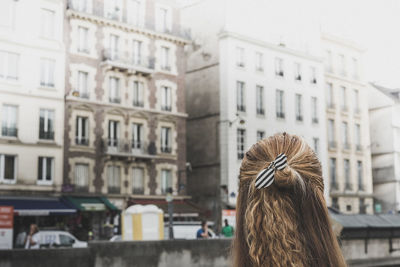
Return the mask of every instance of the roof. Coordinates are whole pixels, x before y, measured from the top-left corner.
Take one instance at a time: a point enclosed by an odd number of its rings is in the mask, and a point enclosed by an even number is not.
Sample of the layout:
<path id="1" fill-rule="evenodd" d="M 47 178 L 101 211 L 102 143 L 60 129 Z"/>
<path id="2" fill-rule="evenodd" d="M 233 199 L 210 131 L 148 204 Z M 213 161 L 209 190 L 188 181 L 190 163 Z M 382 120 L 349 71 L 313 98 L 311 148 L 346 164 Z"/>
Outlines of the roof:
<path id="1" fill-rule="evenodd" d="M 400 215 L 394 215 L 388 214 L 376 215 L 358 214 L 350 215 L 330 213 L 330 217 L 342 225 L 344 229 L 349 228 L 400 228 Z"/>
<path id="2" fill-rule="evenodd" d="M 372 83 L 370 83 L 370 85 L 378 90 L 387 96 L 396 101 L 400 101 L 400 88 L 393 88 L 395 89 L 385 87 L 383 86 Z"/>

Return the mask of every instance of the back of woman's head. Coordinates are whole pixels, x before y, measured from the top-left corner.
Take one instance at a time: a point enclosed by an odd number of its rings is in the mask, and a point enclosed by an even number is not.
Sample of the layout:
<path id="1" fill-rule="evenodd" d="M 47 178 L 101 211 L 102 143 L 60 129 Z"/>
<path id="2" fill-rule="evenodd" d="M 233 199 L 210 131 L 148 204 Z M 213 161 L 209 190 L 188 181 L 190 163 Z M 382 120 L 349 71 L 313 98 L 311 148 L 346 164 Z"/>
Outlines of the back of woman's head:
<path id="1" fill-rule="evenodd" d="M 237 201 L 237 213 L 236 235 L 233 247 L 234 265 L 239 267 L 250 266 L 346 266 L 337 241 L 332 231 L 323 194 L 323 181 L 320 161 L 313 151 L 302 138 L 284 133 L 275 135 L 260 141 L 251 147 L 244 157 L 240 170 L 239 193 Z M 283 169 L 274 171 L 274 181 L 267 188 L 259 188 L 255 183 L 257 175 L 263 170 L 267 169 L 274 160 L 282 153 L 287 156 L 287 163 Z"/>

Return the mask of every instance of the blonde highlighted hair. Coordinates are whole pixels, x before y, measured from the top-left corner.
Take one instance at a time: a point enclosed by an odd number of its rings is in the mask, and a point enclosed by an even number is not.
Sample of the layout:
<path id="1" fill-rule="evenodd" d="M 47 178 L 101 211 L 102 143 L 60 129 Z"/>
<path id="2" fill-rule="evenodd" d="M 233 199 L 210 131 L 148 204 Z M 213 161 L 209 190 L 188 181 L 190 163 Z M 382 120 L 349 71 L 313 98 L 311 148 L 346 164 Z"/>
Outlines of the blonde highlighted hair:
<path id="1" fill-rule="evenodd" d="M 234 266 L 240 267 L 253 266 L 297 266 L 340 267 L 346 265 L 336 238 L 332 231 L 327 209 L 323 194 L 324 187 L 320 162 L 314 152 L 303 139 L 297 136 L 284 133 L 275 135 L 260 141 L 251 147 L 244 157 L 240 170 L 239 192 L 236 209 L 237 218 L 235 239 L 233 245 Z M 258 173 L 269 165 L 281 152 L 287 156 L 287 167 L 282 170 L 275 171 L 275 182 L 267 188 L 255 189 L 255 179 Z"/>

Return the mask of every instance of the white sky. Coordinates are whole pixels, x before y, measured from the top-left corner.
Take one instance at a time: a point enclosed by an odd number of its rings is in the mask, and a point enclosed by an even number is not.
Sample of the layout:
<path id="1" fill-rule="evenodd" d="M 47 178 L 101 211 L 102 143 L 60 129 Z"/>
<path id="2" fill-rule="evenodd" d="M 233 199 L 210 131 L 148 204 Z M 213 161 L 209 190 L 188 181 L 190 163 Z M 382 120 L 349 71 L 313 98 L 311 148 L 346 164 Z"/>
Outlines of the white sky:
<path id="1" fill-rule="evenodd" d="M 376 82 L 383 85 L 400 88 L 400 0 L 210 0 L 214 1 L 225 1 L 229 7 L 229 15 L 227 19 L 228 30 L 234 31 L 255 38 L 276 43 L 283 40 L 289 47 L 296 46 L 301 49 L 306 49 L 312 52 L 319 48 L 319 34 L 321 30 L 337 36 L 352 40 L 366 50 L 364 61 L 364 72 L 366 80 Z M 180 0 L 185 2 L 194 0 Z"/>

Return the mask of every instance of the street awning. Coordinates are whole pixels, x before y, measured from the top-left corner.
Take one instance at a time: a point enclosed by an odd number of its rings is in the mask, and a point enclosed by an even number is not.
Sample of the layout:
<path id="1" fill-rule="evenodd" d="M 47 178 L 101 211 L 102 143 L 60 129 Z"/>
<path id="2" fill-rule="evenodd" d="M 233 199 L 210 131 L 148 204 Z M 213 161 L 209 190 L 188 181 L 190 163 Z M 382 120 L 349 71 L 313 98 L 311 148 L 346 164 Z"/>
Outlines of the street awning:
<path id="1" fill-rule="evenodd" d="M 204 214 L 205 210 L 202 209 L 198 207 L 193 203 L 187 200 L 180 199 L 176 199 L 174 200 L 173 201 L 173 216 L 176 217 L 197 217 L 200 215 Z M 168 216 L 168 204 L 166 200 L 162 199 L 132 199 L 129 203 L 129 205 L 139 204 L 144 205 L 152 204 L 155 205 L 164 211 L 164 216 Z"/>
<path id="2" fill-rule="evenodd" d="M 0 197 L 0 206 L 13 206 L 15 215 L 24 216 L 40 216 L 74 214 L 77 210 L 73 206 L 69 205 L 59 198 L 43 197 Z"/>
<path id="3" fill-rule="evenodd" d="M 100 211 L 111 210 L 116 211 L 119 209 L 113 205 L 106 197 L 79 197 L 65 196 L 64 199 L 69 202 L 70 202 L 72 206 L 81 211 Z"/>

